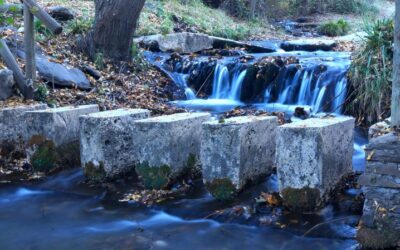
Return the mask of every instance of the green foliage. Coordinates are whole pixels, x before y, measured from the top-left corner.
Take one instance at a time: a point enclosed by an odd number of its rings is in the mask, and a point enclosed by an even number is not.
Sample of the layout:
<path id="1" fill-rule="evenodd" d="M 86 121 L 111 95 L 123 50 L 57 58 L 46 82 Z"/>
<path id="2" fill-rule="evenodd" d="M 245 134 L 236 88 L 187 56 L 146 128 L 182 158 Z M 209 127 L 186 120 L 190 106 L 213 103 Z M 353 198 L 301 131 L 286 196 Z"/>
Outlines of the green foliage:
<path id="1" fill-rule="evenodd" d="M 46 40 L 53 37 L 53 36 L 52 32 L 48 29 L 47 29 L 43 23 L 43 22 L 38 19 L 35 18 L 34 22 L 34 26 L 36 33 L 36 39 L 40 41 Z"/>
<path id="2" fill-rule="evenodd" d="M 78 17 L 68 22 L 66 26 L 66 33 L 74 35 L 75 34 L 82 34 L 86 32 L 91 28 L 93 23 L 93 19 L 89 18 Z"/>
<path id="3" fill-rule="evenodd" d="M 39 84 L 35 91 L 35 100 L 42 102 L 45 102 L 48 96 L 48 94 L 49 92 L 46 84 L 42 83 L 43 84 Z"/>
<path id="4" fill-rule="evenodd" d="M 104 59 L 104 55 L 101 53 L 96 53 L 95 56 L 94 62 L 96 66 L 96 68 L 100 70 L 104 69 L 105 65 Z"/>
<path id="5" fill-rule="evenodd" d="M 148 163 L 144 163 L 136 166 L 135 169 L 137 173 L 141 178 L 145 187 L 148 189 L 160 189 L 165 188 L 168 184 L 170 180 L 170 176 L 172 171 L 170 167 L 166 165 L 158 167 L 151 167 Z"/>
<path id="6" fill-rule="evenodd" d="M 345 35 L 349 32 L 350 28 L 348 22 L 343 19 L 341 19 L 336 22 L 332 21 L 321 25 L 318 30 L 321 35 L 324 35 L 332 37 Z"/>
<path id="7" fill-rule="evenodd" d="M 136 69 L 143 70 L 147 70 L 149 67 L 150 66 L 143 56 L 142 52 L 140 51 L 139 47 L 136 43 L 132 43 L 131 47 L 131 51 L 132 59 L 136 67 Z"/>
<path id="8" fill-rule="evenodd" d="M 393 53 L 394 25 L 393 20 L 380 20 L 372 24 L 366 25 L 365 31 L 367 34 L 364 45 L 355 55 L 353 59 L 353 63 L 349 72 L 349 77 L 352 91 L 350 97 L 351 102 L 347 109 L 348 112 L 358 117 L 361 122 L 367 123 L 372 123 L 385 118 L 390 114 L 390 107 L 391 87 L 393 64 Z"/>
<path id="9" fill-rule="evenodd" d="M 229 201 L 234 199 L 237 193 L 236 187 L 233 184 L 229 179 L 225 178 L 223 179 L 216 179 L 209 183 L 207 183 L 207 187 L 211 194 L 217 199 L 223 201 Z"/>
<path id="10" fill-rule="evenodd" d="M 31 158 L 31 162 L 32 166 L 35 171 L 44 172 L 48 172 L 55 169 L 57 166 L 57 162 L 58 156 L 56 150 L 56 148 L 53 142 L 48 140 L 45 140 L 37 145 L 37 147 L 34 153 Z"/>

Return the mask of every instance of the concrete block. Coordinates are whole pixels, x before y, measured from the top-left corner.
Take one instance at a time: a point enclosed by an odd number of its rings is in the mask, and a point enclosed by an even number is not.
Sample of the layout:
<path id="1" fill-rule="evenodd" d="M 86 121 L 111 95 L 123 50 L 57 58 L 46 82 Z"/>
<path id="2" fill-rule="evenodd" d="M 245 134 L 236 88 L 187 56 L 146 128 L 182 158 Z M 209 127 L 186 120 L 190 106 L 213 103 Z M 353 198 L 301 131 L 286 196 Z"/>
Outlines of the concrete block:
<path id="1" fill-rule="evenodd" d="M 45 104 L 36 104 L 38 105 L 21 106 L 5 108 L 0 109 L 0 167 L 7 167 L 6 165 L 11 159 L 15 159 L 15 155 L 16 156 L 21 159 L 25 157 L 25 144 L 27 140 L 27 123 L 24 118 L 25 112 L 29 111 L 46 109 L 47 105 Z"/>
<path id="2" fill-rule="evenodd" d="M 74 107 L 66 107 L 27 112 L 25 114 L 25 120 L 27 124 L 27 151 L 30 162 L 35 170 L 46 172 L 59 167 L 68 167 L 80 165 L 79 154 L 79 116 L 100 111 L 98 105 L 85 105 Z"/>
<path id="3" fill-rule="evenodd" d="M 42 110 L 47 108 L 47 104 L 35 104 L 37 105 L 22 106 L 12 107 L 0 109 L 0 142 L 4 142 L 8 141 L 13 142 L 26 141 L 28 136 L 27 135 L 27 123 L 25 120 L 25 113 L 29 111 Z"/>
<path id="4" fill-rule="evenodd" d="M 277 154 L 276 156 L 279 187 L 282 195 L 287 205 L 293 209 L 309 210 L 313 210 L 320 206 L 326 199 L 329 193 L 343 176 L 352 171 L 352 161 L 354 137 L 354 127 L 355 119 L 348 117 L 328 117 L 326 118 L 315 118 L 284 125 L 278 128 L 277 143 Z"/>
<path id="5" fill-rule="evenodd" d="M 203 177 L 204 182 L 212 195 L 219 199 L 230 199 L 250 181 L 254 182 L 262 176 L 265 176 L 271 173 L 275 159 L 276 139 L 276 133 L 278 121 L 276 117 L 266 117 L 245 116 L 227 119 L 223 121 L 211 121 L 203 124 L 202 129 L 201 157 Z"/>
<path id="6" fill-rule="evenodd" d="M 171 181 L 188 172 L 192 171 L 197 164 L 200 152 L 201 126 L 202 123 L 209 120 L 211 116 L 209 113 L 180 113 L 176 114 L 140 120 L 134 122 L 134 135 L 135 155 L 137 162 L 135 169 L 147 188 L 154 188 L 159 189 L 164 187 Z"/>
<path id="7" fill-rule="evenodd" d="M 119 109 L 117 110 L 95 113 L 80 117 L 80 140 L 81 164 L 85 171 L 85 175 L 91 180 L 99 181 L 105 178 L 112 179 L 119 175 L 134 169 L 135 160 L 133 153 L 135 149 L 133 147 L 134 133 L 132 132 L 133 124 L 135 120 L 148 118 L 150 115 L 150 111 L 142 109 Z"/>

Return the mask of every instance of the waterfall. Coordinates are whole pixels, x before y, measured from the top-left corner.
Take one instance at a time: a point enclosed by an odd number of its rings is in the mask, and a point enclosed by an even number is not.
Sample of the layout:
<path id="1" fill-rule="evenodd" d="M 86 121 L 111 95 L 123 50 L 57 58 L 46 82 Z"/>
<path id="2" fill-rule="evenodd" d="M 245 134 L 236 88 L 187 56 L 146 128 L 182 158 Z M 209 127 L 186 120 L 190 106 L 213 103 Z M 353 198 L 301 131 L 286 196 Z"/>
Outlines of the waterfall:
<path id="1" fill-rule="evenodd" d="M 241 71 L 239 66 L 234 67 L 232 80 L 231 81 L 230 73 L 228 67 L 222 64 L 217 64 L 214 74 L 212 95 L 211 95 L 210 99 L 227 99 L 236 101 L 240 101 L 240 97 L 242 84 L 248 70 Z"/>
<path id="2" fill-rule="evenodd" d="M 186 82 L 187 75 L 175 72 L 171 74 L 171 75 L 177 85 L 184 90 L 185 94 L 187 100 L 192 100 L 196 98 L 196 96 L 192 89 L 187 86 L 187 80 Z"/>

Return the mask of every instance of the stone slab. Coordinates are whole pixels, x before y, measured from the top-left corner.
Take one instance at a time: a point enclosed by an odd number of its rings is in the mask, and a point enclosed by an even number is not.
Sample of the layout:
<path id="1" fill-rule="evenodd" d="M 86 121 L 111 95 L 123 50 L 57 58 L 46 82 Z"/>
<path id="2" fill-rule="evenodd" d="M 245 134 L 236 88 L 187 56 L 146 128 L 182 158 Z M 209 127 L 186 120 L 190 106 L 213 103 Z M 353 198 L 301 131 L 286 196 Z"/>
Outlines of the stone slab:
<path id="1" fill-rule="evenodd" d="M 277 143 L 277 170 L 279 186 L 281 192 L 287 202 L 292 203 L 300 202 L 297 204 L 288 204 L 294 207 L 298 205 L 302 206 L 313 205 L 308 208 L 319 206 L 326 197 L 325 197 L 335 186 L 342 177 L 344 175 L 352 171 L 352 161 L 354 137 L 354 118 L 346 117 L 328 117 L 326 118 L 315 118 L 284 125 L 278 128 Z"/>
<path id="2" fill-rule="evenodd" d="M 259 116 L 246 116 L 227 119 L 222 122 L 217 120 L 204 123 L 202 129 L 201 157 L 203 177 L 204 182 L 213 195 L 217 198 L 224 199 L 217 195 L 229 196 L 220 193 L 221 185 L 227 185 L 234 188 L 233 193 L 242 189 L 247 183 L 256 181 L 259 177 L 267 175 L 271 173 L 275 159 L 275 149 L 276 133 L 278 122 L 277 117 Z"/>
<path id="3" fill-rule="evenodd" d="M 113 179 L 126 172 L 133 170 L 135 164 L 133 143 L 134 135 L 132 132 L 133 123 L 135 120 L 148 118 L 150 115 L 150 111 L 143 109 L 120 109 L 116 110 L 96 113 L 94 113 L 80 117 L 80 146 L 81 164 L 85 171 L 86 176 L 90 179 L 95 180 L 100 180 L 104 178 Z"/>
<path id="4" fill-rule="evenodd" d="M 12 96 L 13 92 L 14 80 L 13 73 L 11 70 L 5 69 L 1 69 L 0 72 L 0 100 L 5 100 L 11 96 Z"/>
<path id="5" fill-rule="evenodd" d="M 136 171 L 148 188 L 161 188 L 167 184 L 169 180 L 174 179 L 187 172 L 192 170 L 196 164 L 200 153 L 201 125 L 204 122 L 209 120 L 211 116 L 209 113 L 180 113 L 176 114 L 163 116 L 140 120 L 134 122 L 134 136 L 135 156 L 137 160 Z M 156 176 L 156 178 L 150 178 Z"/>
<path id="6" fill-rule="evenodd" d="M 73 106 L 26 112 L 25 115 L 25 120 L 27 124 L 27 151 L 29 160 L 35 171 L 47 172 L 60 167 L 71 167 L 80 165 L 79 144 L 79 116 L 84 115 L 100 111 L 98 105 L 85 105 L 83 106 Z"/>

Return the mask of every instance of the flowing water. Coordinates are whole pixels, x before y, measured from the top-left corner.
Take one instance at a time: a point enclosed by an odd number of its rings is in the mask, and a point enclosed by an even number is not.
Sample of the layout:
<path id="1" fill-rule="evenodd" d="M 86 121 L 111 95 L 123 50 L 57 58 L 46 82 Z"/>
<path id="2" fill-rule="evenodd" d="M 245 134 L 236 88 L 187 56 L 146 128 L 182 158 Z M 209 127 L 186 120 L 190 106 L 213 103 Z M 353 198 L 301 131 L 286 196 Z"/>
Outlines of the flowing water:
<path id="1" fill-rule="evenodd" d="M 251 249 L 356 249 L 357 243 L 354 239 L 359 213 L 350 208 L 354 205 L 352 200 L 360 191 L 356 189 L 347 190 L 340 204 L 331 204 L 316 214 L 300 215 L 284 213 L 280 208 L 256 207 L 257 216 L 235 216 L 229 215 L 211 216 L 215 211 L 243 204 L 248 205 L 262 192 L 277 192 L 277 178 L 273 174 L 262 183 L 245 191 L 232 203 L 221 203 L 215 200 L 208 194 L 200 180 L 196 181 L 191 192 L 185 196 L 150 207 L 131 202 L 119 202 L 124 192 L 131 192 L 137 189 L 133 181 L 118 182 L 106 187 L 92 187 L 84 183 L 84 177 L 80 169 L 63 172 L 48 179 L 31 183 L 12 184 L 4 181 L 0 185 L 0 249 Z M 277 89 L 269 88 L 263 93 L 264 102 L 251 104 L 262 109 L 292 110 L 299 105 L 307 107 L 315 113 L 319 111 L 339 113 L 345 95 L 346 83 L 344 76 L 349 64 L 348 55 L 339 53 L 305 53 L 299 52 L 295 54 L 301 58 L 301 69 L 286 67 L 279 73 L 282 80 Z M 247 72 L 243 67 L 229 67 L 221 61 L 217 64 L 213 78 L 212 94 L 206 99 L 197 98 L 195 91 L 188 87 L 186 74 L 177 72 L 168 73 L 184 91 L 187 100 L 174 103 L 194 109 L 225 111 L 244 104 L 240 99 L 241 86 Z M 363 131 L 356 131 L 356 148 L 353 160 L 355 171 L 362 171 L 364 167 L 364 154 L 361 146 L 367 143 Z M 321 73 L 314 73 L 320 70 L 321 64 L 327 67 Z M 279 95 L 273 95 L 274 90 Z M 266 56 L 261 54 L 255 57 Z"/>

